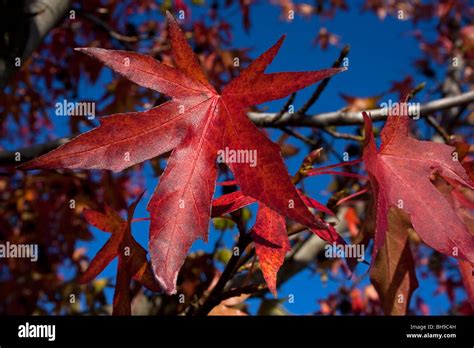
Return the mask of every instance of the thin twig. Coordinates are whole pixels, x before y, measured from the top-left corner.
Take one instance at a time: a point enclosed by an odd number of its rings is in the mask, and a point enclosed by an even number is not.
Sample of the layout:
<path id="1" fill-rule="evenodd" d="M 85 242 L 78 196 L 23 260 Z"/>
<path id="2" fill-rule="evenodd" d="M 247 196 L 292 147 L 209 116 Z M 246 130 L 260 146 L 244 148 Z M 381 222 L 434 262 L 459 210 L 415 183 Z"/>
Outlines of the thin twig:
<path id="1" fill-rule="evenodd" d="M 447 143 L 449 142 L 451 137 L 450 136 L 444 128 L 438 123 L 434 117 L 430 115 L 431 116 L 427 116 L 426 119 L 427 123 L 433 127 L 438 134 L 442 136 L 443 140 Z"/>
<path id="2" fill-rule="evenodd" d="M 236 268 L 238 262 L 242 253 L 239 251 L 243 251 L 252 240 L 249 234 L 240 235 L 237 245 L 239 252 L 237 253 L 233 253 L 217 283 L 207 298 L 205 299 L 203 304 L 194 311 L 188 311 L 188 315 L 204 316 L 208 314 L 213 308 L 221 302 L 221 295 L 227 283 L 233 275 Z"/>
<path id="3" fill-rule="evenodd" d="M 296 96 L 296 92 L 294 93 L 292 93 L 285 104 L 275 116 L 273 122 L 278 122 L 278 121 L 284 114 L 292 104 Z"/>
<path id="4" fill-rule="evenodd" d="M 317 142 L 313 140 L 298 132 L 297 131 L 287 127 L 282 127 L 281 130 L 286 133 L 308 144 L 312 146 L 316 146 L 317 144 Z"/>
<path id="5" fill-rule="evenodd" d="M 246 294 L 253 294 L 260 291 L 265 288 L 267 288 L 265 284 L 252 284 L 244 286 L 243 286 L 239 288 L 229 290 L 229 291 L 224 292 L 221 296 L 221 302 L 230 298 L 237 297 Z"/>
<path id="6" fill-rule="evenodd" d="M 309 127 L 316 128 L 323 128 L 331 126 L 344 125 L 352 125 L 363 124 L 362 112 L 335 111 L 333 112 L 323 113 L 317 114 L 303 118 L 294 118 L 292 114 L 285 113 L 278 122 L 273 123 L 274 113 L 263 113 L 249 112 L 248 116 L 256 125 L 262 127 L 279 128 L 283 126 Z M 420 117 L 424 117 L 435 112 L 444 110 L 469 104 L 474 102 L 474 91 L 470 91 L 456 96 L 438 99 L 427 103 L 420 106 Z M 387 119 L 387 114 L 385 109 L 381 108 L 379 109 L 367 110 L 366 112 L 370 114 L 373 121 L 379 121 Z"/>
<path id="7" fill-rule="evenodd" d="M 244 254 L 246 255 L 240 259 L 236 267 L 236 271 L 239 271 L 243 266 L 247 264 L 247 263 L 255 254 L 255 249 L 253 248 L 250 249 L 249 247 L 247 248 L 248 252 Z"/>
<path id="8" fill-rule="evenodd" d="M 256 255 L 254 255 L 252 259 L 252 263 L 251 264 L 248 272 L 246 277 L 243 282 L 242 286 L 245 286 L 249 280 L 254 271 L 256 262 Z"/>
<path id="9" fill-rule="evenodd" d="M 468 105 L 462 105 L 459 109 L 457 113 L 446 127 L 446 130 L 448 134 L 452 133 L 454 128 L 457 126 L 458 126 L 459 121 L 465 110 L 467 109 Z"/>
<path id="10" fill-rule="evenodd" d="M 214 245 L 212 253 L 211 252 L 212 258 L 214 258 L 217 253 L 218 250 L 222 243 L 224 235 L 224 231 L 222 231 L 219 235 L 219 236 Z"/>
<path id="11" fill-rule="evenodd" d="M 308 110 L 318 99 L 327 86 L 332 77 L 328 77 L 319 84 L 316 89 L 312 95 L 301 108 L 297 111 L 296 115 L 304 115 Z M 334 68 L 340 67 L 343 60 L 348 54 L 350 49 L 350 45 L 346 45 L 341 51 L 339 56 L 332 66 Z M 282 116 L 280 114 L 280 119 Z"/>
<path id="12" fill-rule="evenodd" d="M 322 132 L 323 131 L 327 133 L 333 137 L 338 138 L 352 140 L 359 142 L 363 141 L 363 137 L 361 136 L 351 134 L 347 133 L 341 133 L 333 130 L 328 127 L 326 128 L 322 128 Z"/>
<path id="13" fill-rule="evenodd" d="M 74 9 L 83 18 L 88 20 L 96 25 L 100 28 L 108 33 L 112 37 L 119 41 L 127 44 L 132 43 L 138 42 L 140 38 L 137 36 L 129 36 L 121 34 L 115 30 L 106 23 L 96 16 L 81 9 Z"/>
<path id="14" fill-rule="evenodd" d="M 313 233 L 308 233 L 307 235 L 303 237 L 303 239 L 298 242 L 293 246 L 291 254 L 288 257 L 285 261 L 286 262 L 292 262 L 292 261 L 295 256 L 301 249 L 305 244 L 313 235 Z"/>

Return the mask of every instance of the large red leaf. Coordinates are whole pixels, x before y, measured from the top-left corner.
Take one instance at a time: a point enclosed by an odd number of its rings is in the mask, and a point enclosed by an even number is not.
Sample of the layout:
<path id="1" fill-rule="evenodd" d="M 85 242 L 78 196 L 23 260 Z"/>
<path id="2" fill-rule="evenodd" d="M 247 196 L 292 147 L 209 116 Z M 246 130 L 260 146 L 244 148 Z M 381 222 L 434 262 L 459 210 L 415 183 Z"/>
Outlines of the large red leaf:
<path id="1" fill-rule="evenodd" d="M 257 213 L 256 222 L 250 233 L 255 245 L 256 253 L 259 259 L 264 278 L 270 291 L 276 296 L 277 292 L 277 274 L 284 261 L 286 253 L 291 249 L 286 227 L 285 217 L 260 203 L 259 208 Z M 218 217 L 232 212 L 255 202 L 254 198 L 244 196 L 241 191 L 231 192 L 213 200 L 212 207 L 212 217 Z M 344 240 L 335 230 L 331 225 L 327 229 L 309 228 L 313 233 L 329 243 L 345 244 Z M 301 191 L 298 191 L 305 204 L 313 208 L 316 205 L 326 211 L 333 214 L 329 209 L 313 199 L 304 195 Z"/>
<path id="2" fill-rule="evenodd" d="M 134 211 L 142 195 L 141 194 L 129 208 L 127 221 L 123 220 L 118 214 L 107 206 L 105 214 L 92 210 L 85 209 L 84 216 L 89 223 L 95 227 L 112 234 L 110 238 L 93 259 L 90 263 L 88 268 L 81 276 L 79 280 L 82 283 L 87 283 L 93 279 L 116 257 L 118 257 L 118 267 L 116 279 L 116 285 L 113 302 L 113 315 L 131 315 L 131 310 L 129 292 L 131 279 L 135 279 L 150 290 L 159 291 L 160 287 L 155 279 L 151 268 L 146 256 L 147 254 L 146 250 L 137 243 L 133 237 L 131 231 L 131 223 Z"/>
<path id="3" fill-rule="evenodd" d="M 218 217 L 227 214 L 251 204 L 256 201 L 254 198 L 243 195 L 241 191 L 234 191 L 234 192 L 221 196 L 213 200 L 211 217 Z M 312 232 L 322 239 L 330 243 L 345 244 L 345 241 L 330 224 L 324 227 L 325 228 L 313 227 L 309 228 Z M 317 209 L 326 212 L 331 215 L 335 214 L 326 207 L 312 198 L 305 195 L 302 191 L 298 190 L 299 195 L 305 204 L 310 208 Z"/>
<path id="4" fill-rule="evenodd" d="M 455 182 L 462 186 L 472 190 L 474 187 L 463 167 L 452 154 L 455 149 L 448 145 L 426 141 L 420 141 L 409 137 L 409 117 L 405 115 L 397 116 L 390 114 L 381 135 L 382 141 L 381 147 L 378 153 L 372 131 L 372 123 L 370 117 L 364 112 L 366 139 L 363 158 L 376 198 L 376 217 L 375 252 L 383 246 L 388 226 L 388 212 L 390 207 L 394 206 L 402 209 L 410 215 L 412 225 L 421 238 L 426 244 L 439 251 L 448 255 L 474 262 L 474 237 L 469 232 L 464 222 L 442 194 L 437 189 L 430 180 L 433 174 L 437 173 L 442 176 L 445 180 Z M 404 110 L 404 102 L 398 110 Z"/>
<path id="5" fill-rule="evenodd" d="M 285 255 L 291 248 L 286 228 L 286 224 L 285 217 L 260 203 L 256 219 L 256 222 L 251 232 L 251 235 L 255 245 L 255 250 L 258 257 L 264 278 L 270 291 L 276 296 L 277 292 L 276 281 L 277 273 L 284 261 Z"/>
<path id="6" fill-rule="evenodd" d="M 473 216 L 474 203 L 472 193 L 457 182 L 447 182 L 438 176 L 436 176 L 434 182 L 434 183 L 437 188 L 445 197 L 451 206 L 463 220 L 471 234 L 474 235 L 474 214 Z M 459 267 L 461 278 L 467 294 L 470 305 L 474 310 L 474 264 L 464 260 L 458 260 Z M 468 174 L 471 178 L 471 166 L 463 162 L 463 167 L 465 167 Z"/>
<path id="7" fill-rule="evenodd" d="M 409 219 L 402 211 L 392 207 L 388 215 L 389 229 L 383 246 L 377 256 L 371 268 L 370 275 L 371 280 L 379 295 L 384 311 L 386 315 L 405 315 L 409 306 L 411 297 L 414 291 L 418 286 L 414 265 L 413 257 L 409 246 L 408 231 L 411 226 Z"/>
<path id="8" fill-rule="evenodd" d="M 171 97 L 171 101 L 153 109 L 144 112 L 113 115 L 102 119 L 99 127 L 76 138 L 55 150 L 23 165 L 22 169 L 43 168 L 69 168 L 122 170 L 132 165 L 173 150 L 166 169 L 148 206 L 151 217 L 149 248 L 154 273 L 167 293 L 175 293 L 177 275 L 189 248 L 196 239 L 200 238 L 206 241 L 217 172 L 216 163 L 218 151 L 227 148 L 233 151 L 256 151 L 258 162 L 253 167 L 246 163 L 228 163 L 244 195 L 255 199 L 281 214 L 312 228 L 323 229 L 329 228 L 308 210 L 291 181 L 281 157 L 279 147 L 268 139 L 246 116 L 246 109 L 253 105 L 283 97 L 343 70 L 331 69 L 309 72 L 293 72 L 264 74 L 266 67 L 271 63 L 283 41 L 283 38 L 255 61 L 224 89 L 222 96 L 208 83 L 196 57 L 174 19 L 168 14 L 171 42 L 176 68 L 165 65 L 149 57 L 136 53 L 83 47 L 81 51 L 99 60 L 112 69 L 139 85 L 156 90 Z"/>

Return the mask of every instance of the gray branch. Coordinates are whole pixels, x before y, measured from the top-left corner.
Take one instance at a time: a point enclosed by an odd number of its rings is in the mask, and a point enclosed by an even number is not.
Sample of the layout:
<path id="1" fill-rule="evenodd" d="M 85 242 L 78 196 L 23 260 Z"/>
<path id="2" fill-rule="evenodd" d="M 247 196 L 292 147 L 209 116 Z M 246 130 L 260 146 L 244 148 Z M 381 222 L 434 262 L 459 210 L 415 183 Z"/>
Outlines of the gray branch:
<path id="1" fill-rule="evenodd" d="M 251 112 L 248 114 L 251 120 L 257 125 L 261 127 L 268 127 L 279 128 L 285 126 L 310 127 L 321 128 L 338 125 L 354 125 L 363 123 L 362 112 L 349 112 L 337 111 L 298 118 L 292 118 L 293 115 L 285 113 L 280 120 L 275 123 L 271 121 L 275 118 L 275 113 L 261 113 Z M 52 150 L 70 140 L 73 136 L 70 137 L 60 138 L 54 141 L 29 147 L 14 151 L 4 152 L 0 152 L 0 166 L 14 165 L 18 165 L 23 162 L 37 157 Z M 435 100 L 420 106 L 420 116 L 424 117 L 435 112 L 444 110 L 468 104 L 474 102 L 474 90 L 457 96 Z M 382 109 L 368 110 L 374 121 L 379 121 L 387 118 Z M 14 160 L 17 152 L 21 153 L 21 161 Z"/>
<path id="2" fill-rule="evenodd" d="M 286 113 L 280 118 L 278 122 L 272 122 L 276 113 L 266 113 L 250 112 L 249 117 L 255 124 L 261 127 L 269 127 L 278 128 L 284 126 L 313 127 L 318 128 L 324 128 L 330 126 L 363 124 L 362 112 L 352 112 L 336 111 L 334 112 L 323 113 L 310 116 L 297 117 L 293 114 Z M 474 90 L 466 93 L 451 97 L 444 98 L 432 101 L 420 106 L 420 116 L 423 117 L 437 111 L 440 111 L 468 104 L 474 102 Z M 371 114 L 371 118 L 375 121 L 385 120 L 386 116 L 383 109 L 366 110 Z"/>

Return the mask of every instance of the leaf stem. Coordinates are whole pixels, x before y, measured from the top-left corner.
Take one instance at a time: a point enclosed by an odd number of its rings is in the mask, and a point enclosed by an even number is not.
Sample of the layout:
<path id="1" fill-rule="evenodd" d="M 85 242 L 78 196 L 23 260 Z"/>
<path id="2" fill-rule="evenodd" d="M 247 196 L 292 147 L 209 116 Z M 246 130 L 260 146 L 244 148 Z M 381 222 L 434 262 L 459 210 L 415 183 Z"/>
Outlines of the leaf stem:
<path id="1" fill-rule="evenodd" d="M 241 234 L 237 243 L 238 252 L 233 254 L 226 266 L 217 283 L 209 295 L 202 304 L 193 314 L 191 310 L 187 315 L 203 316 L 207 315 L 212 309 L 222 301 L 222 293 L 228 281 L 230 280 L 234 273 L 239 260 L 242 254 L 241 250 L 242 252 L 250 244 L 252 240 L 249 234 L 243 234 L 242 236 Z"/>
<path id="2" fill-rule="evenodd" d="M 327 86 L 331 78 L 332 77 L 328 77 L 321 82 L 316 89 L 311 97 L 307 101 L 303 106 L 303 107 L 298 110 L 296 114 L 299 116 L 304 115 L 308 110 L 318 99 Z M 349 54 L 350 46 L 346 45 L 341 51 L 339 56 L 333 64 L 332 67 L 335 68 L 339 67 L 344 59 Z M 279 118 L 283 117 L 281 114 Z"/>

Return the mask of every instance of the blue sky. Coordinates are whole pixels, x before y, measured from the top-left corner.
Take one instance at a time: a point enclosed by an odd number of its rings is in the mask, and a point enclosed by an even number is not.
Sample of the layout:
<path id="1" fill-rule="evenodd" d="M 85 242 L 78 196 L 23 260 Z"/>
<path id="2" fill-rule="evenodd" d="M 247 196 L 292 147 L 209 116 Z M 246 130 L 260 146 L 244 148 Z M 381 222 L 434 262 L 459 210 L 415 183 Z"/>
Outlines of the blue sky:
<path id="1" fill-rule="evenodd" d="M 310 19 L 298 17 L 291 23 L 281 21 L 278 7 L 261 4 L 252 7 L 251 16 L 252 25 L 248 34 L 242 29 L 240 12 L 234 10 L 226 18 L 234 28 L 234 47 L 251 47 L 250 57 L 255 58 L 276 42 L 281 35 L 288 34 L 285 42 L 268 71 L 292 71 L 315 70 L 330 67 L 340 51 L 340 47 L 330 47 L 325 51 L 311 44 L 321 26 L 326 26 L 328 30 L 341 36 L 341 44 L 351 44 L 349 59 L 349 70 L 334 77 L 322 96 L 310 110 L 310 114 L 340 109 L 345 105 L 339 94 L 340 92 L 355 96 L 372 96 L 388 90 L 392 81 L 398 81 L 410 74 L 414 76 L 416 84 L 422 82 L 424 78 L 416 75 L 412 63 L 420 54 L 417 42 L 408 33 L 414 29 L 411 22 L 387 18 L 383 22 L 371 13 L 360 12 L 360 1 L 353 1 L 349 12 L 339 13 L 334 19 L 326 20 Z M 282 287 L 279 293 L 279 298 L 284 298 L 291 294 L 295 295 L 295 303 L 285 303 L 286 310 L 295 314 L 307 314 L 318 310 L 317 299 L 326 297 L 337 286 L 333 282 L 321 283 L 319 275 L 306 271 L 301 273 Z M 422 279 L 418 293 L 428 300 L 433 315 L 446 312 L 448 304 L 444 295 L 433 298 L 434 284 L 433 280 Z M 313 198 L 325 203 L 330 196 L 324 191 L 332 178 L 321 176 L 307 180 L 306 187 Z M 81 93 L 77 99 L 85 99 L 103 93 L 105 84 L 109 81 L 111 74 L 106 71 L 93 88 L 82 80 Z M 136 211 L 135 217 L 147 217 L 146 204 L 157 182 L 147 164 L 146 169 L 147 191 Z M 83 244 L 88 248 L 88 254 L 93 257 L 107 239 L 109 234 L 94 230 L 95 241 Z M 135 237 L 143 246 L 147 247 L 148 230 L 149 225 L 146 221 L 133 224 Z M 191 250 L 205 249 L 210 251 L 219 233 L 211 228 L 208 244 L 198 241 Z M 308 99 L 315 87 L 313 86 L 298 93 L 295 104 L 296 109 Z M 290 173 L 295 173 L 305 154 L 304 149 L 301 154 L 286 162 Z M 116 260 L 99 277 L 115 277 Z M 286 100 L 267 103 L 269 110 L 278 111 Z M 237 231 L 227 231 L 225 241 L 231 247 Z M 67 135 L 67 129 L 58 123 L 55 133 L 59 135 Z M 202 11 L 193 7 L 193 18 L 203 16 Z M 273 129 L 270 134 L 274 140 L 281 134 Z M 390 98 L 396 101 L 396 95 L 385 94 L 383 100 Z M 336 142 L 336 149 L 342 152 L 342 142 Z M 256 310 L 256 301 L 251 301 L 252 312 Z M 366 271 L 368 267 L 361 265 L 358 272 Z M 419 102 L 424 100 L 424 91 L 418 97 Z M 297 140 L 290 140 L 294 145 L 303 145 Z M 327 164 L 336 162 L 335 158 L 331 157 Z M 108 291 L 108 297 L 112 297 L 112 291 Z M 429 90 L 431 81 L 427 81 Z M 157 20 L 163 21 L 161 15 Z"/>

